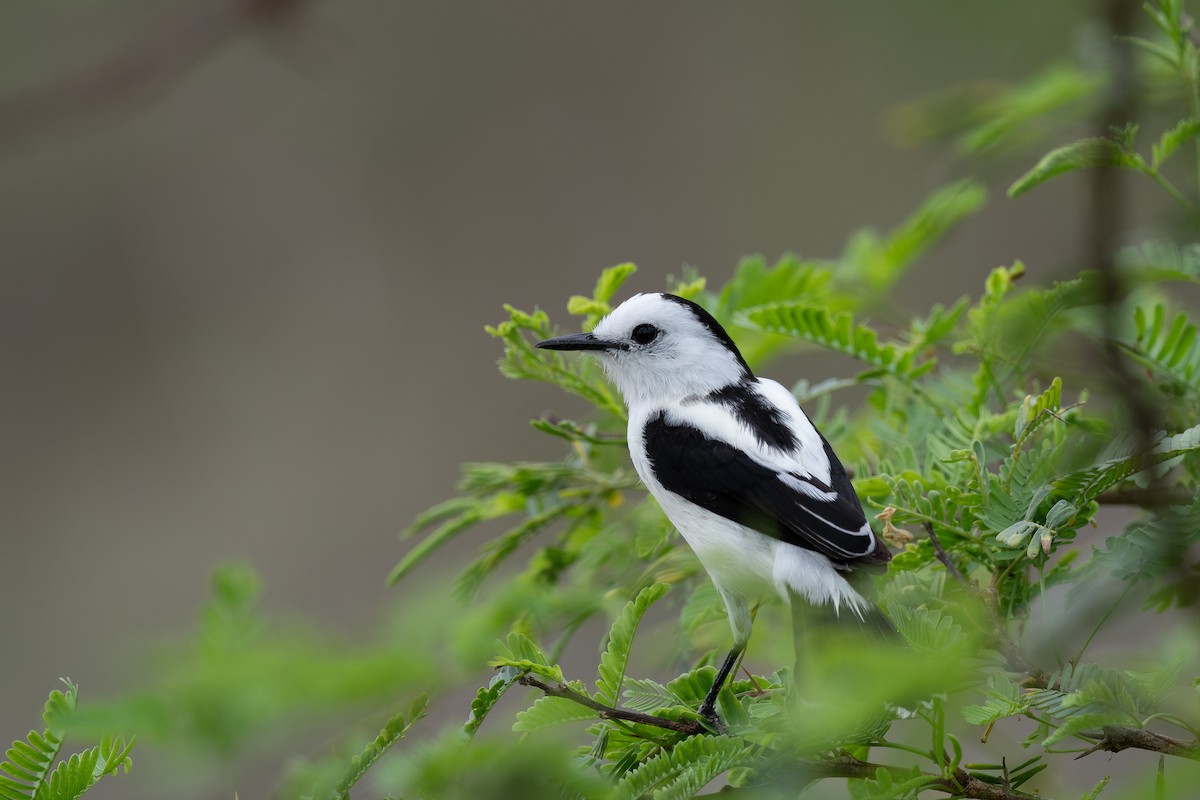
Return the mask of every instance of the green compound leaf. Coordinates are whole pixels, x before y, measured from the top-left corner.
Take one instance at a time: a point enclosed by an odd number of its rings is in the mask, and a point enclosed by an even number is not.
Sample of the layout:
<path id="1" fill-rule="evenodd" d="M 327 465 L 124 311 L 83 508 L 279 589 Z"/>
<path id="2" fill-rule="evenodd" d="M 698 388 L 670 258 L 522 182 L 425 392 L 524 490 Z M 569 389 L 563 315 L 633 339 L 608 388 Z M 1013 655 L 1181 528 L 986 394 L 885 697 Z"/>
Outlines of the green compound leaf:
<path id="1" fill-rule="evenodd" d="M 735 738 L 727 737 L 693 736 L 678 743 L 669 750 L 661 752 L 625 774 L 617 786 L 617 796 L 629 800 L 651 795 L 657 800 L 683 800 L 692 796 L 719 775 L 734 767 L 754 762 L 754 748 Z"/>
<path id="2" fill-rule="evenodd" d="M 962 708 L 962 715 L 967 722 L 973 725 L 987 726 L 1008 717 L 1023 713 L 1026 709 L 1026 704 L 1022 698 L 1020 687 L 1001 674 L 990 675 L 984 693 L 985 701 L 978 705 L 969 705 Z"/>
<path id="3" fill-rule="evenodd" d="M 428 696 L 420 695 L 411 702 L 406 712 L 398 713 L 389 719 L 376 737 L 366 745 L 360 753 L 354 755 L 347 764 L 335 778 L 317 783 L 310 797 L 314 800 L 350 800 L 350 790 L 366 773 L 390 748 L 404 737 L 414 724 L 425 716 L 428 704 Z"/>
<path id="4" fill-rule="evenodd" d="M 1166 380 L 1153 384 L 1166 392 L 1194 399 L 1200 391 L 1200 339 L 1196 325 L 1191 323 L 1186 313 L 1180 312 L 1169 322 L 1163 304 L 1156 304 L 1151 310 L 1139 306 L 1134 309 L 1135 340 L 1117 342 L 1133 359 Z"/>
<path id="5" fill-rule="evenodd" d="M 463 727 L 464 733 L 472 737 L 478 730 L 499 700 L 527 671 L 514 666 L 505 666 L 500 668 L 487 686 L 479 689 L 470 706 L 470 714 Z"/>
<path id="6" fill-rule="evenodd" d="M 596 712 L 580 704 L 564 698 L 549 696 L 542 696 L 531 707 L 518 713 L 512 728 L 514 732 L 527 733 L 566 723 L 596 718 Z M 580 694 L 586 693 L 582 684 L 578 682 L 569 682 L 568 687 Z"/>
<path id="7" fill-rule="evenodd" d="M 633 639 L 642 618 L 649 607 L 664 596 L 671 587 L 667 584 L 659 583 L 643 589 L 634 600 L 627 604 L 612 626 L 608 638 L 608 644 L 599 664 L 599 678 L 597 682 L 597 700 L 612 706 L 616 706 L 620 698 Z"/>
<path id="8" fill-rule="evenodd" d="M 30 731 L 24 741 L 16 740 L 6 752 L 6 761 L 0 764 L 0 800 L 25 800 L 45 791 L 51 767 L 60 752 L 65 733 L 64 718 L 76 708 L 77 687 L 68 680 L 64 680 L 68 691 L 53 690 L 46 702 L 43 717 L 46 727 L 43 732 Z"/>
<path id="9" fill-rule="evenodd" d="M 883 372 L 906 378 L 915 378 L 935 367 L 934 361 L 918 361 L 918 353 L 912 348 L 890 343 L 880 345 L 877 333 L 866 325 L 856 324 L 850 311 L 833 314 L 824 309 L 800 304 L 775 304 L 747 310 L 742 317 L 747 325 L 766 331 L 793 336 L 849 355 Z"/>
<path id="10" fill-rule="evenodd" d="M 584 330 L 591 331 L 602 317 L 606 315 L 612 310 L 611 301 L 620 287 L 638 269 L 633 263 L 623 263 L 606 269 L 599 275 L 592 298 L 576 295 L 569 298 L 567 308 L 569 314 L 586 317 L 583 326 Z"/>
<path id="11" fill-rule="evenodd" d="M 1183 144 L 1200 134 L 1200 118 L 1189 118 L 1181 121 L 1175 126 L 1163 133 L 1158 142 L 1152 146 L 1152 166 L 1157 169 Z"/>
<path id="12" fill-rule="evenodd" d="M 1160 435 L 1158 442 L 1151 448 L 1119 457 L 1102 460 L 1086 468 L 1069 473 L 1054 482 L 1054 491 L 1073 497 L 1073 504 L 1078 508 L 1082 508 L 1103 492 L 1133 475 L 1176 457 L 1200 449 L 1200 424 L 1172 436 Z"/>
<path id="13" fill-rule="evenodd" d="M 1123 149 L 1120 144 L 1110 139 L 1097 137 L 1080 140 L 1049 152 L 1029 171 L 1010 186 L 1007 196 L 1014 198 L 1059 175 L 1078 170 L 1102 167 L 1138 167 L 1137 157 Z"/>

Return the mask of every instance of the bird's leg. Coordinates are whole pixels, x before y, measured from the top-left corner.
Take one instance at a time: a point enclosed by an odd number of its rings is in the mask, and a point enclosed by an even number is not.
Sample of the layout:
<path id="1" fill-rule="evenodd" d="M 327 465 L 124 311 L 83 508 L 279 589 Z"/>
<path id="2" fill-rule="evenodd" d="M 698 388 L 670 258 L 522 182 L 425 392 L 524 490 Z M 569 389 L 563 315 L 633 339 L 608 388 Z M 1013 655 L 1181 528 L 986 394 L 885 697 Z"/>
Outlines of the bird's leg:
<path id="1" fill-rule="evenodd" d="M 744 650 L 744 647 L 736 647 L 730 652 L 719 670 L 712 686 L 701 706 L 699 711 L 700 715 L 710 722 L 719 725 L 715 708 L 718 695 L 738 659 Z"/>

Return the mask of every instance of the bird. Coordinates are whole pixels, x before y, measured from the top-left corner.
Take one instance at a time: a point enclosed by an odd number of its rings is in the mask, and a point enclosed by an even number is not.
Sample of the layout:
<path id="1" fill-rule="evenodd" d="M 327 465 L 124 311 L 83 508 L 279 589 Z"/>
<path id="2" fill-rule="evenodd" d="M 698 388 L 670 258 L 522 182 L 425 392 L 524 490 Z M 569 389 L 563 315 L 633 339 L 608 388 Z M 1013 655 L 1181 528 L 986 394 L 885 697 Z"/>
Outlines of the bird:
<path id="1" fill-rule="evenodd" d="M 862 576 L 885 570 L 892 557 L 884 541 L 872 531 L 844 466 L 789 390 L 776 381 L 755 376 L 726 329 L 701 305 L 670 293 L 639 293 L 627 299 L 599 321 L 591 331 L 538 341 L 537 348 L 555 351 L 579 351 L 596 357 L 624 399 L 628 412 L 628 449 L 637 475 L 698 558 L 724 602 L 734 643 L 698 712 L 716 726 L 718 693 L 748 644 L 756 604 L 776 594 L 792 606 L 793 619 L 798 621 L 802 605 L 821 611 L 840 626 L 849 623 L 893 637 L 896 630 L 873 602 Z"/>

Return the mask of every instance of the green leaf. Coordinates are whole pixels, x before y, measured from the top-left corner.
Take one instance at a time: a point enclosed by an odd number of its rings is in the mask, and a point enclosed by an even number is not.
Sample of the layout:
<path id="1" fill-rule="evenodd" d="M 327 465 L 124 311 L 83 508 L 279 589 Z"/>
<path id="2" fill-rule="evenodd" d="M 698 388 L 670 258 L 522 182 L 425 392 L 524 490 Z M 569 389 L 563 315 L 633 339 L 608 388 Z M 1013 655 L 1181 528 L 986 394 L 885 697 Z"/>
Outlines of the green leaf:
<path id="1" fill-rule="evenodd" d="M 1200 424 L 1172 436 L 1160 435 L 1157 443 L 1149 449 L 1114 458 L 1104 459 L 1085 468 L 1068 473 L 1054 482 L 1055 492 L 1072 498 L 1072 502 L 1077 508 L 1081 508 L 1105 491 L 1132 476 L 1180 455 L 1200 450 Z"/>
<path id="2" fill-rule="evenodd" d="M 1013 433 L 1014 443 L 1014 450 L 1019 448 L 1024 439 L 1043 424 L 1052 419 L 1061 408 L 1062 378 L 1055 377 L 1048 388 L 1036 397 L 1027 394 L 1019 409 Z"/>
<path id="3" fill-rule="evenodd" d="M 878 292 L 892 286 L 906 268 L 961 221 L 982 209 L 987 200 L 987 190 L 983 183 L 968 179 L 943 186 L 930 195 L 913 214 L 887 236 L 884 242 L 883 257 L 868 267 L 867 278 Z"/>
<path id="4" fill-rule="evenodd" d="M 730 328 L 744 357 L 753 368 L 788 344 L 789 338 L 742 326 L 739 312 L 773 302 L 802 301 L 810 305 L 826 305 L 830 300 L 831 270 L 827 264 L 803 259 L 788 253 L 769 268 L 761 255 L 740 260 L 733 277 L 720 292 L 713 314 Z"/>
<path id="5" fill-rule="evenodd" d="M 1080 800 L 1097 800 L 1100 794 L 1110 781 L 1111 780 L 1109 776 L 1105 776 L 1091 789 L 1086 792 L 1081 796 Z"/>
<path id="6" fill-rule="evenodd" d="M 553 336 L 548 315 L 539 309 L 530 314 L 505 304 L 509 319 L 494 326 L 489 326 L 484 329 L 504 344 L 504 353 L 498 364 L 501 373 L 510 378 L 536 380 L 556 385 L 583 398 L 599 408 L 624 420 L 625 407 L 600 374 L 600 370 L 591 359 L 570 357 L 561 353 L 536 349 L 534 343 Z"/>
<path id="7" fill-rule="evenodd" d="M 538 513 L 529 515 L 525 520 L 502 535 L 488 542 L 481 548 L 482 554 L 463 571 L 456 582 L 456 592 L 461 598 L 468 599 L 472 597 L 478 592 L 484 581 L 505 559 L 544 528 L 576 510 L 580 506 L 570 503 L 557 504 Z"/>
<path id="8" fill-rule="evenodd" d="M 966 133 L 959 140 L 960 147 L 968 154 L 979 154 L 994 150 L 1006 143 L 1018 138 L 1030 129 L 1030 123 L 1044 119 L 1054 111 L 1086 98 L 1103 85 L 1101 80 L 1071 64 L 1056 64 L 1035 75 L 1019 86 L 1006 92 L 987 103 L 982 113 L 991 119 Z"/>
<path id="9" fill-rule="evenodd" d="M 541 649 L 528 637 L 518 632 L 510 632 L 505 643 L 498 645 L 499 657 L 489 662 L 489 666 L 498 667 L 513 667 L 524 672 L 532 672 L 561 684 L 565 680 L 559 665 L 551 664 Z"/>
<path id="10" fill-rule="evenodd" d="M 1076 170 L 1104 167 L 1136 167 L 1139 159 L 1126 151 L 1116 142 L 1107 138 L 1087 138 L 1056 149 L 1047 154 L 1029 171 L 1010 186 L 1008 196 L 1014 198 L 1059 175 Z"/>
<path id="11" fill-rule="evenodd" d="M 855 324 L 850 311 L 831 315 L 826 309 L 798 304 L 773 304 L 752 309 L 744 313 L 745 324 L 762 330 L 794 336 L 830 349 L 845 353 L 881 371 L 905 378 L 914 378 L 929 371 L 935 364 L 931 361 L 918 361 L 917 354 L 910 348 L 892 344 L 879 344 L 876 332 L 865 325 Z"/>
<path id="12" fill-rule="evenodd" d="M 113 739 L 105 738 L 99 746 L 73 755 L 68 759 L 59 763 L 37 794 L 37 800 L 76 800 L 104 777 L 115 774 L 123 768 L 127 773 L 131 765 L 130 753 L 135 742 L 117 738 Z"/>
<path id="13" fill-rule="evenodd" d="M 1131 283 L 1140 283 L 1156 281 L 1200 281 L 1200 244 L 1194 243 L 1182 245 L 1166 240 L 1144 242 L 1138 246 L 1121 249 L 1117 257 L 1117 263 L 1122 268 L 1125 279 Z"/>
<path id="14" fill-rule="evenodd" d="M 314 798 L 329 797 L 338 800 L 350 800 L 349 791 L 366 773 L 394 744 L 402 739 L 415 723 L 426 715 L 428 700 L 427 695 L 420 695 L 410 705 L 406 713 L 399 713 L 389 719 L 376 737 L 364 747 L 362 751 L 351 758 L 351 761 L 331 786 L 320 786 L 314 793 Z"/>
<path id="15" fill-rule="evenodd" d="M 470 714 L 462 729 L 466 735 L 472 736 L 476 733 L 501 697 L 528 671 L 515 666 L 502 666 L 487 686 L 479 689 L 470 706 Z"/>
<path id="16" fill-rule="evenodd" d="M 1152 146 L 1152 167 L 1158 169 L 1180 146 L 1200 133 L 1200 118 L 1193 117 L 1183 120 L 1167 131 L 1163 133 L 1158 142 Z"/>
<path id="17" fill-rule="evenodd" d="M 597 281 L 592 298 L 575 295 L 568 300 L 568 312 L 573 315 L 586 316 L 582 329 L 591 331 L 602 317 L 612 312 L 611 300 L 624 282 L 638 270 L 633 263 L 624 263 L 604 269 Z"/>
<path id="18" fill-rule="evenodd" d="M 34 797 L 45 790 L 51 766 L 59 754 L 65 734 L 65 719 L 76 708 L 77 686 L 64 678 L 67 689 L 65 693 L 57 689 L 52 691 L 45 705 L 43 716 L 46 727 L 42 732 L 30 731 L 24 741 L 16 740 L 6 752 L 6 761 L 0 763 L 0 800 L 23 800 Z"/>
<path id="19" fill-rule="evenodd" d="M 688 701 L 678 695 L 668 687 L 649 679 L 626 678 L 624 694 L 625 706 L 631 710 L 649 713 L 662 709 L 688 705 Z"/>
<path id="20" fill-rule="evenodd" d="M 860 230 L 851 236 L 834 276 L 840 286 L 846 287 L 852 298 L 883 298 L 917 259 L 962 220 L 978 212 L 986 204 L 987 190 L 981 182 L 965 180 L 943 186 L 930 195 L 914 213 L 882 239 L 869 230 Z M 805 298 L 808 304 L 818 305 L 814 300 Z"/>
<path id="21" fill-rule="evenodd" d="M 1157 303 L 1149 312 L 1142 305 L 1134 308 L 1134 317 L 1136 336 L 1133 341 L 1117 341 L 1127 354 L 1144 367 L 1153 371 L 1166 380 L 1155 385 L 1166 393 L 1184 397 L 1194 401 L 1200 393 L 1200 338 L 1196 324 L 1191 323 L 1187 315 L 1181 311 L 1168 324 L 1165 307 Z"/>
<path id="22" fill-rule="evenodd" d="M 937 609 L 924 608 L 911 608 L 901 605 L 895 605 L 890 609 L 892 622 L 907 642 L 916 650 L 945 654 L 949 654 L 960 648 L 966 648 L 969 644 L 961 626 L 950 616 Z"/>
<path id="23" fill-rule="evenodd" d="M 531 707 L 518 713 L 512 728 L 514 732 L 527 733 L 566 723 L 596 718 L 596 712 L 580 704 L 564 698 L 549 696 L 542 696 Z M 582 694 L 584 690 L 582 684 L 573 681 L 569 687 Z"/>
<path id="24" fill-rule="evenodd" d="M 610 629 L 607 646 L 599 664 L 599 678 L 597 682 L 597 700 L 612 706 L 618 705 L 634 636 L 643 616 L 650 606 L 665 595 L 671 589 L 668 584 L 658 583 L 643 589 L 634 600 L 626 605 Z"/>
<path id="25" fill-rule="evenodd" d="M 651 795 L 657 800 L 684 800 L 691 797 L 720 774 L 736 766 L 752 763 L 754 749 L 736 738 L 726 737 L 694 736 L 679 742 L 669 750 L 663 751 L 626 773 L 617 785 L 618 797 L 634 800 Z"/>
<path id="26" fill-rule="evenodd" d="M 1025 713 L 1026 705 L 1021 696 L 1021 688 L 1003 675 L 993 674 L 988 677 L 987 686 L 983 693 L 986 701 L 980 705 L 970 705 L 963 707 L 961 713 L 968 723 L 975 725 L 986 726 L 1008 717 Z"/>

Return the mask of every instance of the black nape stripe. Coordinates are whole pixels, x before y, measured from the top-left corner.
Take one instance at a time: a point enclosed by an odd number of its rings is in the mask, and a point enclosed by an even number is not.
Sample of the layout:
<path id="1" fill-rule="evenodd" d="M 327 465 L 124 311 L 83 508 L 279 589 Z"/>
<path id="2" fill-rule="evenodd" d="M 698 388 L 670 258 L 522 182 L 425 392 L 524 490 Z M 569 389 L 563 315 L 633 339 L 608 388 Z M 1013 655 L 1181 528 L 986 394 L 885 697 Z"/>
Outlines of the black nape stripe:
<path id="1" fill-rule="evenodd" d="M 706 327 L 737 359 L 744 373 L 743 380 L 749 380 L 754 377 L 750 369 L 733 340 L 717 320 L 707 311 L 702 307 L 694 302 L 669 293 L 660 293 L 661 297 L 689 308 L 698 321 Z"/>
<path id="2" fill-rule="evenodd" d="M 799 443 L 795 434 L 787 424 L 781 411 L 767 401 L 746 383 L 730 385 L 709 394 L 707 399 L 726 405 L 754 434 L 764 444 L 789 452 L 795 450 Z"/>

